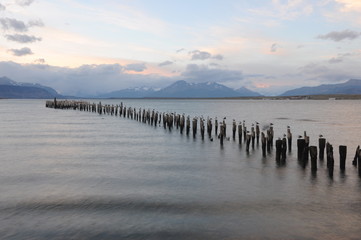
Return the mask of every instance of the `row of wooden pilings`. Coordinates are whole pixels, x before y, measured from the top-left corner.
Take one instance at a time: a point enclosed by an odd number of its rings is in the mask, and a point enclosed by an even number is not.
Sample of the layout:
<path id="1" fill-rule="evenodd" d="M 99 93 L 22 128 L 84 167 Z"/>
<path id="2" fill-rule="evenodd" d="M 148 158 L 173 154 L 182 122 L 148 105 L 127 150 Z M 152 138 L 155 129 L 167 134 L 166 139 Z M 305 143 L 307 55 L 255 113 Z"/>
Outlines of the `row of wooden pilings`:
<path id="1" fill-rule="evenodd" d="M 155 127 L 163 125 L 164 129 L 169 129 L 170 131 L 175 128 L 182 134 L 190 135 L 192 129 L 192 136 L 196 139 L 199 120 L 200 134 L 203 141 L 207 130 L 208 139 L 213 142 L 213 137 L 212 132 L 214 123 L 214 133 L 222 147 L 225 140 L 229 141 L 231 137 L 227 137 L 227 129 L 226 118 L 219 122 L 216 116 L 213 123 L 212 118 L 195 117 L 191 118 L 188 114 L 187 118 L 184 114 L 160 112 L 154 110 L 138 108 L 127 107 L 121 103 L 118 105 L 113 105 L 98 103 L 91 103 L 84 101 L 74 101 L 68 100 L 58 101 L 55 99 L 52 101 L 46 101 L 46 107 L 60 109 L 72 109 L 77 110 L 117 116 L 131 119 L 148 124 Z M 309 146 L 310 139 L 304 131 L 304 137 L 300 136 L 297 140 L 297 154 L 300 165 L 305 168 L 311 158 L 311 171 L 316 173 L 318 160 L 323 161 L 326 153 L 327 168 L 330 177 L 333 177 L 334 165 L 333 147 L 321 134 L 318 142 L 318 146 Z M 247 154 L 250 150 L 250 147 L 255 148 L 255 144 L 259 145 L 260 139 L 263 158 L 273 149 L 273 143 L 274 133 L 272 122 L 265 131 L 260 131 L 259 123 L 252 124 L 250 131 L 246 128 L 245 121 L 237 123 L 233 119 L 232 126 L 232 137 L 235 142 L 237 133 L 239 144 L 245 143 Z M 287 134 L 284 134 L 283 139 L 279 138 L 275 141 L 276 155 L 276 162 L 280 165 L 284 165 L 287 157 L 287 151 L 292 152 L 292 135 L 290 127 L 287 125 Z M 340 163 L 340 171 L 344 172 L 346 168 L 346 164 L 347 146 L 339 145 Z M 358 145 L 352 164 L 358 168 L 358 173 L 361 178 L 361 151 Z"/>

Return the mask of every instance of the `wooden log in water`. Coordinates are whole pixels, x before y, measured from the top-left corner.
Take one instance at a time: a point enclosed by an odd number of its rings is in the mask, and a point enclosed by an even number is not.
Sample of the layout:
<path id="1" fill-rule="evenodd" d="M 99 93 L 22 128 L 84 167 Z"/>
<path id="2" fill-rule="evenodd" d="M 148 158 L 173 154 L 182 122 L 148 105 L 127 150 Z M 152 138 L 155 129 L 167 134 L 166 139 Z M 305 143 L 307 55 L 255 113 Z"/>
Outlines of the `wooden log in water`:
<path id="1" fill-rule="evenodd" d="M 257 121 L 256 123 L 256 137 L 257 147 L 259 145 L 259 141 L 260 133 L 259 123 Z"/>
<path id="2" fill-rule="evenodd" d="M 235 119 L 233 119 L 232 126 L 232 132 L 233 140 L 235 140 L 237 127 Z"/>
<path id="3" fill-rule="evenodd" d="M 358 160 L 357 162 L 358 156 L 358 155 L 360 148 L 360 144 L 356 149 L 355 155 L 352 163 L 354 166 L 357 166 Z"/>
<path id="4" fill-rule="evenodd" d="M 238 125 L 238 132 L 239 144 L 242 144 L 242 126 L 240 122 Z"/>
<path id="5" fill-rule="evenodd" d="M 276 161 L 280 161 L 281 159 L 282 145 L 282 141 L 281 139 L 277 139 L 276 142 Z"/>
<path id="6" fill-rule="evenodd" d="M 340 163 L 340 168 L 343 172 L 345 170 L 346 164 L 347 148 L 347 146 L 341 145 L 339 147 Z"/>
<path id="7" fill-rule="evenodd" d="M 302 154 L 303 156 L 304 149 L 306 145 L 305 139 L 303 139 L 299 138 L 298 140 L 297 138 L 297 151 L 298 155 L 297 155 L 299 160 L 303 159 L 302 158 Z"/>
<path id="8" fill-rule="evenodd" d="M 319 159 L 322 160 L 324 159 L 324 155 L 326 144 L 326 139 L 321 136 L 320 135 L 319 142 Z"/>
<path id="9" fill-rule="evenodd" d="M 266 157 L 266 150 L 267 140 L 265 135 L 263 131 L 261 134 L 261 141 L 262 153 L 263 157 Z"/>
<path id="10" fill-rule="evenodd" d="M 326 145 L 326 149 L 327 163 L 327 167 L 329 175 L 332 179 L 333 176 L 334 166 L 333 147 L 333 146 L 327 142 Z"/>
<path id="11" fill-rule="evenodd" d="M 317 147 L 315 146 L 310 146 L 309 149 L 309 151 L 311 159 L 311 171 L 315 172 L 316 170 L 317 172 Z"/>
<path id="12" fill-rule="evenodd" d="M 292 134 L 290 128 L 290 126 L 287 126 L 287 133 L 288 147 L 289 152 L 293 151 L 292 150 Z"/>

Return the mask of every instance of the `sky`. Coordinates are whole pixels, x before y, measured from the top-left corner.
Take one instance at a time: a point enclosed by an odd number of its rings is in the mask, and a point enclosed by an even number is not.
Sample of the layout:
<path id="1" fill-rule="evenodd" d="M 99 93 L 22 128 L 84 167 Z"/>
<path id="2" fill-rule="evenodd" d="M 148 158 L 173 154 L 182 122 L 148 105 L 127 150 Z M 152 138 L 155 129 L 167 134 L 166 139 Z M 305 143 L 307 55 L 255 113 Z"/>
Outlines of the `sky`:
<path id="1" fill-rule="evenodd" d="M 0 77 L 6 76 L 18 82 L 26 82 L 37 83 L 52 87 L 62 94 L 88 96 L 127 88 L 140 87 L 162 88 L 178 80 L 185 80 L 189 82 L 218 82 L 234 89 L 245 87 L 266 95 L 276 95 L 296 87 L 338 83 L 354 78 L 361 79 L 361 0 L 171 0 L 0 0 Z"/>

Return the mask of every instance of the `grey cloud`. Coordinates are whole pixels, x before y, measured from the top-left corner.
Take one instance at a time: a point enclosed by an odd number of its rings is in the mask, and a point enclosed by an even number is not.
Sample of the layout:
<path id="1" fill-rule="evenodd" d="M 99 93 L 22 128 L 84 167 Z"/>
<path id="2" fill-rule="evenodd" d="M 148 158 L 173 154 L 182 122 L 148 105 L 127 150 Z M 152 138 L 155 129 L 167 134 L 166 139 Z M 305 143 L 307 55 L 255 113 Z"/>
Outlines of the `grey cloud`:
<path id="1" fill-rule="evenodd" d="M 31 27 L 35 26 L 38 27 L 43 27 L 44 25 L 43 21 L 40 19 L 36 19 L 38 20 L 33 20 L 29 21 L 28 26 Z"/>
<path id="2" fill-rule="evenodd" d="M 16 3 L 21 6 L 27 6 L 31 5 L 34 1 L 35 0 L 16 0 Z"/>
<path id="3" fill-rule="evenodd" d="M 211 58 L 218 60 L 223 60 L 223 55 L 218 54 L 216 55 L 215 55 Z"/>
<path id="4" fill-rule="evenodd" d="M 223 56 L 219 54 L 215 55 L 213 55 L 210 53 L 205 51 L 195 50 L 188 53 L 191 55 L 191 60 L 205 60 L 210 59 L 223 60 Z"/>
<path id="5" fill-rule="evenodd" d="M 272 52 L 276 52 L 278 48 L 278 44 L 277 43 L 273 43 L 270 48 L 271 53 Z"/>
<path id="6" fill-rule="evenodd" d="M 342 31 L 338 31 L 340 32 L 334 31 L 324 35 L 319 35 L 317 38 L 325 40 L 332 40 L 338 42 L 346 39 L 353 40 L 357 38 L 361 35 L 361 33 L 359 32 L 349 30 L 346 30 Z"/>
<path id="7" fill-rule="evenodd" d="M 205 60 L 211 58 L 212 55 L 210 53 L 203 51 L 195 50 L 190 52 L 191 56 L 191 59 L 194 60 Z"/>
<path id="8" fill-rule="evenodd" d="M 10 41 L 13 41 L 21 43 L 33 43 L 31 42 L 41 41 L 42 39 L 37 37 L 23 34 L 15 34 L 11 35 L 5 35 L 5 38 Z"/>
<path id="9" fill-rule="evenodd" d="M 46 62 L 44 58 L 41 58 L 34 60 L 34 63 L 41 64 L 45 64 L 45 62 Z"/>
<path id="10" fill-rule="evenodd" d="M 228 70 L 216 68 L 209 68 L 209 67 L 205 65 L 190 64 L 186 66 L 186 70 L 181 74 L 182 76 L 191 80 L 195 82 L 203 82 L 207 81 L 222 82 L 234 82 L 239 81 L 243 79 L 243 75 L 241 71 L 233 70 Z"/>
<path id="11" fill-rule="evenodd" d="M 343 61 L 343 58 L 339 57 L 335 57 L 331 58 L 328 62 L 332 64 L 339 63 Z"/>
<path id="12" fill-rule="evenodd" d="M 158 64 L 158 66 L 161 66 L 159 67 L 170 65 L 174 63 L 171 61 L 165 61 L 163 62 Z"/>
<path id="13" fill-rule="evenodd" d="M 7 8 L 5 6 L 0 3 L 0 11 L 3 11 Z"/>
<path id="14" fill-rule="evenodd" d="M 3 30 L 12 30 L 10 29 L 20 32 L 25 32 L 29 29 L 28 28 L 24 22 L 15 19 L 9 18 L 2 18 L 0 19 L 0 23 L 1 25 Z"/>
<path id="15" fill-rule="evenodd" d="M 360 56 L 360 53 L 358 52 L 355 52 L 351 53 L 340 53 L 336 56 L 338 57 L 333 57 L 329 60 L 329 64 L 330 62 L 331 64 L 343 62 L 343 60 L 349 58 L 349 57 Z"/>
<path id="16" fill-rule="evenodd" d="M 176 50 L 176 53 L 179 53 L 186 50 L 183 48 Z"/>
<path id="17" fill-rule="evenodd" d="M 147 70 L 146 64 L 144 63 L 135 63 L 133 64 L 129 64 L 125 66 L 125 69 L 129 71 L 141 72 L 145 70 L 146 68 Z"/>
<path id="18" fill-rule="evenodd" d="M 33 54 L 33 53 L 30 48 L 24 47 L 25 48 L 17 49 L 13 49 L 7 50 L 10 52 L 15 56 L 22 56 L 29 55 Z"/>

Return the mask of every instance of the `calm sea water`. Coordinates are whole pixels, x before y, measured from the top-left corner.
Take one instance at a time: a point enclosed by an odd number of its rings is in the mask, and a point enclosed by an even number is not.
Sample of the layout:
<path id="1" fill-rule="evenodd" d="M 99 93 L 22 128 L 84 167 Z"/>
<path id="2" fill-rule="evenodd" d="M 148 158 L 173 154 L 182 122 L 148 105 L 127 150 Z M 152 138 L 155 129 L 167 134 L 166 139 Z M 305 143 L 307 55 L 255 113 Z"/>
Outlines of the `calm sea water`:
<path id="1" fill-rule="evenodd" d="M 171 132 L 160 127 L 154 127 L 128 119 L 80 111 L 47 109 L 43 100 L 0 100 L 0 239 L 361 239 L 361 181 L 351 163 L 356 148 L 361 142 L 361 101 L 293 101 L 181 100 L 122 100 L 125 105 L 187 114 L 194 116 L 227 117 L 229 136 L 233 118 L 239 121 L 245 120 L 248 127 L 257 120 L 262 125 L 274 124 L 275 137 L 282 137 L 286 130 L 287 125 L 291 126 L 294 137 L 293 151 L 288 154 L 286 166 L 278 166 L 275 161 L 274 151 L 263 159 L 259 145 L 247 155 L 244 146 L 231 139 L 221 148 L 218 141 L 201 140 L 200 135 L 195 138 L 182 135 L 175 130 Z M 325 163 L 319 160 L 317 174 L 311 174 L 310 165 L 303 169 L 297 162 L 296 136 L 302 134 L 306 130 L 312 145 L 317 145 L 318 135 L 322 134 L 334 146 L 335 168 L 333 180 L 328 177 Z M 339 171 L 338 145 L 348 145 L 348 152 L 345 174 Z M 121 100 L 103 100 L 102 103 L 119 104 Z"/>

